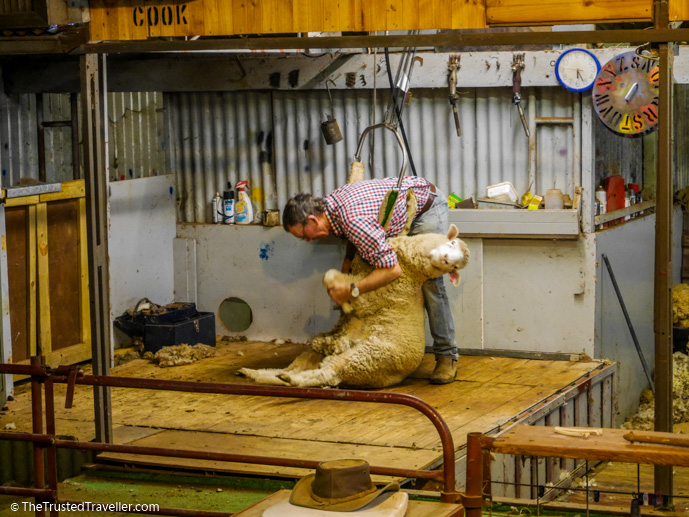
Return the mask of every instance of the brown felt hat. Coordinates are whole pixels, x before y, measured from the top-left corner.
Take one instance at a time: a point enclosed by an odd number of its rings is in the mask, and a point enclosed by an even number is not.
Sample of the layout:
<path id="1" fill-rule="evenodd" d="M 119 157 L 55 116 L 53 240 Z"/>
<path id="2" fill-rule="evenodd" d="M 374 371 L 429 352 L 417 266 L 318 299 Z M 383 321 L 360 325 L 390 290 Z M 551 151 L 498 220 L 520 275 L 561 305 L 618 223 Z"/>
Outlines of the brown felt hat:
<path id="1" fill-rule="evenodd" d="M 399 490 L 399 484 L 391 483 L 381 488 L 376 487 L 371 481 L 369 465 L 365 460 L 352 459 L 321 462 L 316 468 L 315 473 L 306 476 L 297 482 L 290 497 L 290 503 L 294 505 L 322 510 L 343 512 L 359 510 L 373 501 L 382 494 L 386 492 Z"/>

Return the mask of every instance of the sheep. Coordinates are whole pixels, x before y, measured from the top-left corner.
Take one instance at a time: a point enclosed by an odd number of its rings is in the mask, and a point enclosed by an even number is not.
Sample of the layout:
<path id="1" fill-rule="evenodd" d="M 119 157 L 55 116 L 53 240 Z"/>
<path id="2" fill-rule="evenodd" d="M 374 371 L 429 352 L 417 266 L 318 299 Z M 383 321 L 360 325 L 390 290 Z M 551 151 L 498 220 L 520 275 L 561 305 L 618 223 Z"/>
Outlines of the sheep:
<path id="1" fill-rule="evenodd" d="M 327 386 L 331 387 L 342 386 L 360 388 L 383 388 L 400 383 L 420 365 L 425 351 L 425 313 L 421 288 L 424 281 L 449 272 L 452 285 L 459 285 L 458 270 L 467 266 L 470 251 L 458 236 L 456 225 L 450 225 L 447 235 L 433 234 L 401 235 L 387 239 L 397 255 L 403 274 L 396 280 L 374 291 L 364 293 L 343 305 L 341 317 L 331 331 L 317 335 L 309 341 L 310 347 L 284 369 L 240 369 L 237 373 L 262 384 L 289 385 L 304 387 Z M 353 260 L 351 274 L 345 274 L 333 269 L 323 275 L 326 287 L 336 279 L 343 279 L 350 284 L 369 274 L 372 267 L 357 255 Z M 408 197 L 408 213 L 415 213 L 416 203 L 412 193 L 413 200 Z M 408 216 L 408 224 L 403 233 L 407 232 L 412 218 Z"/>

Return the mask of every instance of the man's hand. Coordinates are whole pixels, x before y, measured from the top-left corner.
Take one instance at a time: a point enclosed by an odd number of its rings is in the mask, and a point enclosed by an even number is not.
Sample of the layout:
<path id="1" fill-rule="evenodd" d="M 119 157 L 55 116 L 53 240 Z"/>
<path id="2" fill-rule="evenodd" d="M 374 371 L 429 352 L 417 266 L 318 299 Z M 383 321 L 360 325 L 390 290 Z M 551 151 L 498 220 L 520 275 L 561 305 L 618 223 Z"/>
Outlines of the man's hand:
<path id="1" fill-rule="evenodd" d="M 351 288 L 350 284 L 343 282 L 335 282 L 328 288 L 328 293 L 331 298 L 334 302 L 340 306 L 351 299 Z"/>
<path id="2" fill-rule="evenodd" d="M 388 269 L 375 269 L 362 279 L 357 281 L 356 284 L 361 294 L 369 292 L 381 287 L 391 282 L 400 276 L 402 271 L 400 266 L 398 264 Z M 332 300 L 340 306 L 351 299 L 351 287 L 350 283 L 339 281 L 332 284 L 328 289 L 328 293 Z"/>

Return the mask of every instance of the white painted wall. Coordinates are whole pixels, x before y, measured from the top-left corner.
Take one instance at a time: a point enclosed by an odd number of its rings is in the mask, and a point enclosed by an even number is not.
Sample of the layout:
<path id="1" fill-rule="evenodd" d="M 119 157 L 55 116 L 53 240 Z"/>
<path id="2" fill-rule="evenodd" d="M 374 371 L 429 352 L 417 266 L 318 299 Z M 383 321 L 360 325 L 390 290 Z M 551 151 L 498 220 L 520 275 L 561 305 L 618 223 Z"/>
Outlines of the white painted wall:
<path id="1" fill-rule="evenodd" d="M 611 280 L 601 256 L 605 253 L 609 260 L 635 332 L 646 361 L 652 373 L 654 369 L 655 337 L 653 327 L 655 236 L 656 219 L 654 214 L 596 233 L 596 298 L 598 302 L 595 313 L 595 357 L 619 362 L 618 389 L 618 402 L 620 415 L 629 415 L 637 410 L 640 392 L 648 385 L 641 363 Z M 675 207 L 673 222 L 673 283 L 681 283 L 681 257 L 682 215 L 680 207 Z"/>
<path id="2" fill-rule="evenodd" d="M 486 273 L 483 279 L 484 299 L 484 348 L 577 354 L 584 353 L 593 354 L 593 309 L 595 305 L 594 292 L 586 282 L 583 272 L 585 258 L 586 238 L 577 240 L 497 239 L 487 239 L 483 241 L 484 269 Z"/>
<path id="3" fill-rule="evenodd" d="M 174 277 L 173 256 L 173 243 L 176 231 L 176 196 L 173 185 L 173 175 L 165 175 L 109 183 L 110 222 L 109 229 L 110 285 L 111 319 L 116 317 L 145 297 L 160 305 L 172 302 Z M 113 347 L 117 348 L 130 339 L 115 328 L 113 335 Z"/>
<path id="4" fill-rule="evenodd" d="M 216 316 L 216 333 L 223 335 L 245 335 L 248 339 L 269 340 L 277 338 L 303 341 L 319 332 L 329 330 L 337 320 L 337 314 L 321 282 L 322 276 L 329 268 L 340 268 L 344 254 L 344 245 L 334 238 L 321 242 L 306 243 L 295 238 L 279 227 L 196 224 L 177 225 L 178 238 L 195 240 L 195 265 L 189 263 L 193 255 L 181 252 L 188 246 L 177 246 L 178 254 L 176 260 L 179 280 L 195 275 L 199 310 L 215 312 Z M 253 322 L 247 330 L 242 332 L 229 332 L 217 318 L 221 302 L 227 297 L 237 297 L 248 303 L 252 310 Z M 175 292 L 183 292 L 185 287 L 177 283 Z M 197 271 L 193 274 L 185 272 L 194 267 Z"/>

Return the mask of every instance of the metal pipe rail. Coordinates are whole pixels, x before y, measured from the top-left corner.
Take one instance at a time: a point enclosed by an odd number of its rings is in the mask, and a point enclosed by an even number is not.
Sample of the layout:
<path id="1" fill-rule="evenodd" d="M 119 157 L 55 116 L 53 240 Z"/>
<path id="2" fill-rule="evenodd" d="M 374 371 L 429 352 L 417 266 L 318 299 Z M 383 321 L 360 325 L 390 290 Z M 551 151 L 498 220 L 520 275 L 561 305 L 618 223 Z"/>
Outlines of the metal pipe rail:
<path id="1" fill-rule="evenodd" d="M 75 384 L 140 389 L 152 389 L 198 393 L 244 395 L 386 403 L 408 406 L 424 414 L 434 425 L 439 435 L 443 449 L 443 469 L 434 471 L 370 466 L 371 473 L 380 475 L 431 479 L 443 483 L 442 500 L 446 502 L 456 502 L 460 496 L 455 487 L 454 452 L 454 443 L 448 426 L 437 411 L 418 397 L 404 394 L 380 391 L 340 390 L 252 385 L 204 383 L 123 377 L 88 375 L 63 367 L 53 369 L 38 365 L 38 358 L 32 357 L 32 365 L 0 364 L 0 374 L 30 375 L 32 384 L 32 403 L 33 433 L 0 432 L 0 439 L 27 441 L 34 443 L 35 489 L 0 487 L 0 493 L 19 495 L 33 495 L 39 500 L 57 502 L 57 473 L 56 448 L 101 451 L 272 465 L 292 467 L 315 468 L 319 461 L 237 454 L 158 448 L 97 442 L 79 442 L 55 438 L 54 383 L 67 383 L 66 407 L 71 407 Z M 49 490 L 42 487 L 43 469 L 43 449 L 47 449 L 47 458 Z M 42 382 L 45 388 L 46 408 L 46 434 L 42 429 L 42 404 L 40 386 Z M 164 515 L 185 515 L 184 510 L 165 508 L 159 512 Z M 204 512 L 209 516 L 228 514 L 220 512 Z"/>

